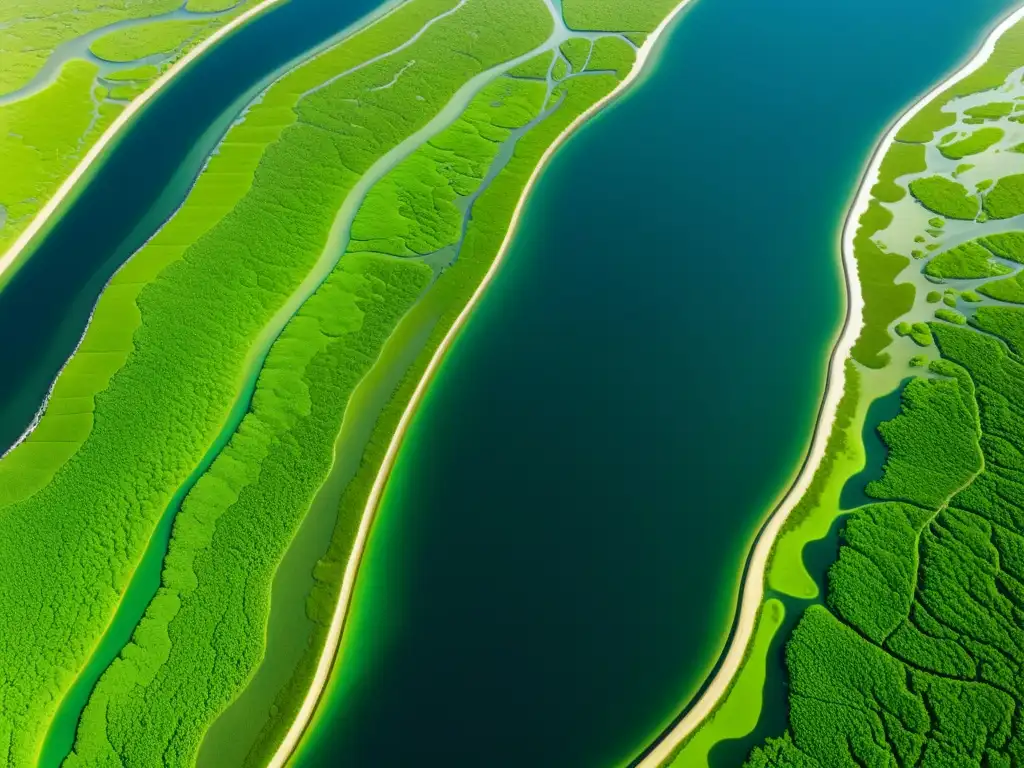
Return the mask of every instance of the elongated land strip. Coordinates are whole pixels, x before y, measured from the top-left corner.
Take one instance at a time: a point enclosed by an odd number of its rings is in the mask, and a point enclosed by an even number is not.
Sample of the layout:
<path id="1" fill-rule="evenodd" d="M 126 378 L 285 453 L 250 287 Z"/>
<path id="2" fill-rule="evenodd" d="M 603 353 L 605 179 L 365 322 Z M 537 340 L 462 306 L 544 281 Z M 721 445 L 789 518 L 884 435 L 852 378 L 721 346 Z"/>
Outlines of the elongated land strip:
<path id="1" fill-rule="evenodd" d="M 4 285 L 29 245 L 133 116 L 187 65 L 223 38 L 280 0 L 224 2 L 213 12 L 196 14 L 176 0 L 149 0 L 128 5 L 118 12 L 98 3 L 87 8 L 79 0 L 49 4 L 45 14 L 16 2 L 0 10 L 0 49 L 4 64 L 0 77 L 0 162 L 6 168 L 0 183 L 0 285 Z M 85 56 L 87 50 L 106 61 L 99 65 Z"/>
<path id="2" fill-rule="evenodd" d="M 760 680 L 770 637 L 778 627 L 777 596 L 814 599 L 819 589 L 804 569 L 801 550 L 842 515 L 838 559 L 829 570 L 823 600 L 805 609 L 786 645 L 790 729 L 754 749 L 745 764 L 754 768 L 797 766 L 919 765 L 1010 766 L 1024 761 L 1020 712 L 1024 609 L 1024 526 L 1024 429 L 1020 414 L 1024 301 L 1018 278 L 1024 257 L 1024 158 L 1021 154 L 1024 53 L 1023 8 L 1001 23 L 967 65 L 920 100 L 886 134 L 870 163 L 842 234 L 842 251 L 850 297 L 847 322 L 832 359 L 828 392 L 807 464 L 798 483 L 761 533 L 749 566 L 732 645 L 707 693 L 643 760 L 642 765 L 699 765 L 707 757 L 705 731 L 729 738 L 730 707 L 749 693 L 745 675 Z M 861 435 L 871 399 L 895 391 L 900 397 L 899 414 L 876 427 L 886 449 L 877 478 L 858 487 L 868 502 L 844 510 L 839 494 L 865 464 Z"/>
<path id="3" fill-rule="evenodd" d="M 303 732 L 308 726 L 332 669 L 349 610 L 359 566 L 376 512 L 403 439 L 416 409 L 420 404 L 432 377 L 447 351 L 491 281 L 510 245 L 529 194 L 550 158 L 572 133 L 633 83 L 640 74 L 658 41 L 672 22 L 691 1 L 683 0 L 655 27 L 637 51 L 635 62 L 616 87 L 575 117 L 545 149 L 519 196 L 504 238 L 490 266 L 465 306 L 455 319 L 432 355 L 404 411 L 388 446 L 362 513 L 358 531 L 346 568 L 325 644 L 317 665 L 315 676 L 303 701 L 299 712 L 269 764 L 273 767 L 284 766 L 298 745 Z M 581 64 L 585 67 L 594 54 L 593 45 L 586 45 Z M 567 43 L 583 41 L 579 38 L 572 38 Z M 567 47 L 564 43 L 560 50 L 565 54 Z M 575 70 L 579 65 L 569 64 Z M 574 4 L 567 3 L 571 11 Z"/>
<path id="4" fill-rule="evenodd" d="M 0 697 L 0 754 L 7 764 L 282 765 L 302 735 L 333 662 L 363 545 L 402 432 L 449 343 L 497 268 L 540 169 L 570 133 L 635 80 L 668 24 L 687 3 L 565 0 L 563 11 L 549 0 L 408 0 L 287 72 L 254 99 L 220 142 L 181 208 L 117 272 L 100 297 L 80 345 L 60 374 L 36 428 L 0 461 L 0 540 L 8 543 L 0 565 L 0 671 L 13 685 Z M 177 46 L 178 26 L 123 36 L 131 55 Z M 273 610 L 283 594 L 307 609 L 299 622 L 282 623 Z M 328 539 L 309 549 L 297 544 L 306 523 L 325 526 Z M 273 642 L 289 631 L 298 653 L 279 653 Z M 280 575 L 284 563 L 296 564 L 293 578 Z"/>

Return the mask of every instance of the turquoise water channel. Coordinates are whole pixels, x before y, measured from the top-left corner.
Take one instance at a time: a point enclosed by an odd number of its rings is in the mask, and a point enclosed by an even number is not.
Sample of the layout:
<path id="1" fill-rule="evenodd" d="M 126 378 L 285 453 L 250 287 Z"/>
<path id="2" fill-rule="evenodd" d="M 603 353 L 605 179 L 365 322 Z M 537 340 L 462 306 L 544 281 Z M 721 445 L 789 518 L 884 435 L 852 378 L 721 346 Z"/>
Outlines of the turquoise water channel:
<path id="1" fill-rule="evenodd" d="M 674 28 L 652 73 L 630 96 L 584 129 L 559 153 L 532 198 L 508 261 L 441 369 L 403 447 L 364 560 L 349 630 L 322 709 L 301 751 L 298 766 L 598 767 L 628 764 L 699 693 L 730 631 L 738 581 L 752 539 L 805 452 L 820 399 L 825 363 L 844 308 L 837 254 L 839 229 L 867 159 L 889 120 L 966 57 L 1010 3 L 1004 0 L 699 0 Z"/>

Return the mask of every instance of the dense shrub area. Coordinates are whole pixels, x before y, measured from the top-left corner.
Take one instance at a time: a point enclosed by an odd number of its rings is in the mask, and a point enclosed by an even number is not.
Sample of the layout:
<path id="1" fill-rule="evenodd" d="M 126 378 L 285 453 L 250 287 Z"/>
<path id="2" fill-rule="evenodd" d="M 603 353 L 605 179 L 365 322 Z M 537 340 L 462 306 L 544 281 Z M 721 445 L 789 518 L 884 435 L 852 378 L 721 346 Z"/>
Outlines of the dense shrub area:
<path id="1" fill-rule="evenodd" d="M 974 220 L 979 212 L 979 204 L 976 196 L 972 194 L 961 184 L 938 175 L 913 180 L 909 186 L 911 192 L 922 205 L 929 210 L 952 219 Z"/>
<path id="2" fill-rule="evenodd" d="M 786 661 L 790 679 L 790 732 L 753 751 L 748 766 L 797 765 L 843 766 L 876 765 L 1011 766 L 1024 762 L 1024 736 L 1017 712 L 1024 689 L 1024 399 L 1024 367 L 995 337 L 939 322 L 931 327 L 943 359 L 932 366 L 939 379 L 915 380 L 908 385 L 901 414 L 882 431 L 891 451 L 884 479 L 872 489 L 876 496 L 904 497 L 915 503 L 880 503 L 863 508 L 853 516 L 842 534 L 839 559 L 829 573 L 828 606 L 808 609 L 787 647 Z M 1005 337 L 1013 349 L 1021 340 L 1024 310 L 981 306 L 973 322 L 989 334 Z M 909 453 L 931 461 L 930 467 L 900 459 L 905 472 L 893 482 L 894 456 Z"/>
<path id="3" fill-rule="evenodd" d="M 942 252 L 929 261 L 924 272 L 932 277 L 946 279 L 977 279 L 1005 275 L 1013 270 L 992 260 L 992 253 L 977 241 L 971 241 Z"/>
<path id="4" fill-rule="evenodd" d="M 641 3 L 634 0 L 563 0 L 562 5 L 565 21 L 570 28 L 577 30 L 586 30 L 632 32 L 652 32 L 671 10 L 679 4 L 680 0 L 647 0 Z"/>
<path id="5" fill-rule="evenodd" d="M 852 351 L 852 358 L 869 368 L 881 368 L 889 361 L 889 355 L 884 351 L 891 341 L 889 325 L 912 308 L 915 292 L 911 283 L 896 283 L 896 277 L 910 261 L 907 257 L 882 250 L 874 239 L 875 235 L 886 228 L 892 222 L 892 213 L 877 201 L 873 200 L 867 211 L 860 219 L 854 239 L 854 251 L 857 264 L 857 275 L 864 298 L 864 325 Z"/>
<path id="6" fill-rule="evenodd" d="M 940 150 L 945 157 L 952 159 L 961 159 L 965 157 L 983 152 L 1001 141 L 1005 134 L 1002 129 L 993 127 L 978 129 L 964 139 L 950 143 L 941 145 Z"/>
<path id="7" fill-rule="evenodd" d="M 984 199 L 984 209 L 990 218 L 997 219 L 1011 218 L 1024 213 L 1024 174 L 1017 174 L 1000 178 Z"/>
<path id="8" fill-rule="evenodd" d="M 206 232 L 180 232 L 185 241 L 155 241 L 123 273 L 143 285 L 135 302 L 122 305 L 134 337 L 124 363 L 96 393 L 92 427 L 73 456 L 56 469 L 51 481 L 29 498 L 7 505 L 0 515 L 0 539 L 28 544 L 11 548 L 0 561 L 0 625 L 5 641 L 0 658 L 0 674 L 20 685 L 4 689 L 0 703 L 0 739 L 17 765 L 34 754 L 53 711 L 109 622 L 159 519 L 225 429 L 231 430 L 230 411 L 267 330 L 289 305 L 317 287 L 307 276 L 332 265 L 327 234 L 351 186 L 379 157 L 429 121 L 469 77 L 545 42 L 552 24 L 541 1 L 472 0 L 402 53 L 330 80 L 420 29 L 426 20 L 455 5 L 454 0 L 421 0 L 284 78 L 253 108 L 239 130 L 250 139 L 221 149 L 227 163 L 233 153 L 260 160 L 244 194 L 225 211 L 216 184 L 197 190 L 187 205 L 208 206 L 215 215 L 198 217 Z M 110 683 L 97 690 L 95 710 L 111 717 L 87 717 L 79 734 L 82 748 L 154 765 L 135 751 L 171 749 L 161 738 L 128 740 L 126 735 L 141 724 L 160 730 L 137 709 L 105 702 L 123 685 L 113 671 Z M 264 537 L 234 538 L 213 550 L 215 565 L 265 595 L 276 556 L 264 544 L 286 542 L 302 503 L 281 485 L 270 497 L 293 511 Z M 225 473 L 194 489 L 186 505 L 200 516 L 213 514 L 195 498 L 222 503 L 265 468 L 248 464 L 259 460 L 262 442 L 245 421 L 234 443 L 245 459 L 222 462 Z M 194 713 L 204 718 L 238 687 L 254 657 L 251 639 L 237 642 L 244 623 L 229 624 L 208 683 L 211 699 Z M 349 282 L 346 289 L 365 305 L 374 295 L 391 298 L 398 313 L 425 270 L 417 266 L 410 276 L 390 268 L 386 280 L 366 256 L 363 276 L 375 289 Z M 138 645 L 124 651 L 133 660 L 170 652 L 149 620 L 138 629 Z M 154 679 L 178 689 L 196 661 L 183 652 Z M 184 602 L 181 595 L 158 598 L 149 613 L 165 623 Z M 246 593 L 226 589 L 205 593 L 214 612 Z M 394 316 L 385 314 L 361 326 L 380 344 Z M 244 604 L 249 629 L 265 621 L 265 598 Z M 197 734 L 169 728 L 179 754 L 189 753 Z M 324 338 L 351 332 L 352 310 L 335 325 L 324 320 Z M 283 404 L 298 385 L 285 379 L 264 402 Z M 183 618 L 177 637 L 202 636 L 206 625 Z M 305 413 L 275 413 L 272 408 L 266 422 L 281 428 Z M 382 88 L 411 60 L 418 62 L 388 88 Z M 284 451 L 296 446 L 276 432 Z M 310 483 L 312 474 L 296 477 L 295 482 Z M 233 191 L 239 179 L 224 179 Z M 338 398 L 337 380 L 328 393 Z M 103 338 L 102 323 L 92 337 Z"/>
<path id="9" fill-rule="evenodd" d="M 90 47 L 90 52 L 99 58 L 109 61 L 120 62 L 130 62 L 156 54 L 173 52 L 186 46 L 204 33 L 217 26 L 217 22 L 202 20 L 163 20 L 120 29 L 110 32 L 94 41 Z"/>
<path id="10" fill-rule="evenodd" d="M 993 234 L 980 239 L 983 245 L 998 256 L 1011 260 L 1024 263 L 1024 232 L 1008 232 L 1010 233 Z"/>
<path id="11" fill-rule="evenodd" d="M 971 426 L 977 418 L 970 378 L 964 377 L 948 379 L 913 379 L 903 390 L 901 412 L 894 420 L 882 423 L 878 430 L 888 449 L 883 478 L 868 485 L 867 494 L 875 498 L 903 500 L 934 510 L 977 472 L 981 463 L 975 429 Z"/>
<path id="12" fill-rule="evenodd" d="M 592 45 L 591 41 L 585 38 L 575 37 L 564 42 L 560 47 L 562 53 L 568 61 L 571 67 L 573 72 L 582 72 L 586 67 L 587 61 L 591 53 Z"/>
<path id="13" fill-rule="evenodd" d="M 1024 691 L 1024 368 L 1024 308 L 984 305 L 973 308 L 970 318 L 954 310 L 958 299 L 979 303 L 979 292 L 950 290 L 929 292 L 927 303 L 945 302 L 932 323 L 901 321 L 896 332 L 935 346 L 941 358 L 930 364 L 927 377 L 912 378 L 903 390 L 900 414 L 878 428 L 887 450 L 882 478 L 868 485 L 867 494 L 880 500 L 853 511 L 841 530 L 837 560 L 828 572 L 826 601 L 805 611 L 787 645 L 789 730 L 754 749 L 746 764 L 750 768 L 893 766 L 1004 768 L 1024 764 L 1024 724 L 1019 713 Z M 1000 40 L 989 62 L 926 106 L 900 133 L 888 156 L 909 156 L 909 146 L 919 146 L 922 173 L 925 143 L 957 120 L 950 99 L 1002 86 L 1024 63 L 1024 24 L 1019 24 Z M 947 177 L 932 176 L 911 181 L 910 191 L 926 208 L 948 217 L 971 220 L 1013 215 L 1024 202 L 1024 188 L 1014 178 L 989 190 L 981 218 L 977 196 Z M 991 255 L 1018 261 L 1024 257 L 1024 234 L 1012 232 L 981 237 L 937 255 L 924 271 L 935 278 L 980 279 L 1005 270 Z M 985 284 L 980 293 L 1024 303 L 1024 282 L 1015 276 Z M 966 111 L 970 122 L 1006 117 L 1014 106 L 994 101 Z M 878 185 L 874 191 L 876 202 L 865 217 L 889 224 L 876 201 L 902 199 L 899 185 Z M 945 145 L 946 156 L 962 156 L 963 142 Z M 979 136 L 997 137 L 981 128 L 964 141 L 981 143 Z M 939 236 L 943 220 L 931 219 L 929 235 Z M 913 356 L 911 366 L 925 365 L 927 357 Z M 866 289 L 868 311 L 873 299 Z"/>
<path id="14" fill-rule="evenodd" d="M 1017 274 L 979 286 L 977 290 L 982 294 L 1001 301 L 1024 304 L 1024 274 L 1018 272 Z"/>
<path id="15" fill-rule="evenodd" d="M 266 725 L 246 764 L 254 768 L 263 764 L 290 723 L 308 687 L 334 609 L 341 576 L 348 561 L 352 542 L 377 471 L 402 412 L 433 353 L 491 264 L 500 247 L 521 192 L 544 151 L 573 119 L 615 87 L 616 80 L 609 76 L 589 76 L 571 79 L 562 87 L 566 95 L 562 105 L 518 140 L 512 160 L 493 180 L 477 201 L 457 261 L 445 271 L 423 299 L 424 306 L 441 313 L 426 345 L 395 391 L 379 421 L 356 476 L 346 489 L 342 498 L 340 514 L 328 554 L 316 570 L 317 586 L 310 600 L 309 610 L 317 625 L 317 630 L 299 667 L 275 703 L 275 715 Z"/>
<path id="16" fill-rule="evenodd" d="M 587 67 L 588 71 L 614 72 L 620 77 L 624 77 L 636 62 L 636 51 L 630 44 L 618 37 L 600 37 L 594 43 Z"/>

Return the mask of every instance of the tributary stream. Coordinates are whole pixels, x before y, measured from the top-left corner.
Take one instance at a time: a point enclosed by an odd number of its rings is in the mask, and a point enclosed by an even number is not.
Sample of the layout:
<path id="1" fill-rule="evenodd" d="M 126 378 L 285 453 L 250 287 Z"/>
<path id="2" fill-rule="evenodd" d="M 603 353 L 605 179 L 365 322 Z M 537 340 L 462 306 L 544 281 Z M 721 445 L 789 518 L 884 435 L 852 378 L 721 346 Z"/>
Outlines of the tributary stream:
<path id="1" fill-rule="evenodd" d="M 863 163 L 888 120 L 968 52 L 1007 0 L 701 0 L 678 22 L 650 76 L 561 150 L 533 196 L 507 264 L 444 365 L 408 436 L 383 504 L 360 577 L 352 619 L 324 707 L 298 760 L 301 765 L 592 766 L 625 764 L 697 694 L 727 638 L 742 564 L 757 528 L 790 478 L 810 438 L 828 350 L 842 313 L 837 232 Z M 375 0 L 292 0 L 234 34 L 188 70 L 139 116 L 0 297 L 0 367 L 19 375 L 0 377 L 0 446 L 8 446 L 25 429 L 58 369 L 76 344 L 97 294 L 110 275 L 180 202 L 209 149 L 267 77 L 377 6 Z"/>
<path id="2" fill-rule="evenodd" d="M 700 691 L 730 632 L 739 581 L 752 539 L 796 469 L 810 440 L 827 358 L 844 309 L 838 235 L 864 166 L 888 122 L 967 56 L 1011 3 L 1004 0 L 700 0 L 677 22 L 649 76 L 625 99 L 586 127 L 558 154 L 533 195 L 508 260 L 439 372 L 401 450 L 360 573 L 347 635 L 324 703 L 297 761 L 300 766 L 608 768 L 629 763 Z"/>

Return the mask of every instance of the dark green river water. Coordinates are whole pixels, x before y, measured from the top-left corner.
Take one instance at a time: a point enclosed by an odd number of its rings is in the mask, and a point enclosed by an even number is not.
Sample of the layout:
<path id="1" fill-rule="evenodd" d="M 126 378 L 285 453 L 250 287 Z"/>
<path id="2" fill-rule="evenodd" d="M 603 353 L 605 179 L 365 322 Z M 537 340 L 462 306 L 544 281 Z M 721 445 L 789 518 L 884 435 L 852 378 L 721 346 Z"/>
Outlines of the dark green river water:
<path id="1" fill-rule="evenodd" d="M 967 54 L 1009 0 L 699 0 L 668 37 L 658 64 L 630 96 L 587 126 L 560 152 L 535 192 L 506 265 L 450 354 L 411 429 L 388 490 L 360 576 L 350 629 L 321 713 L 296 763 L 304 766 L 605 768 L 629 762 L 696 694 L 714 665 L 730 629 L 738 581 L 751 541 L 808 444 L 829 349 L 843 311 L 837 233 L 863 164 L 888 120 Z M 207 152 L 246 96 L 274 72 L 378 5 L 377 0 L 293 0 L 230 38 L 186 73 L 143 113 L 0 297 L 0 370 L 19 373 L 0 377 L 0 448 L 9 445 L 27 425 L 50 381 L 78 338 L 96 295 L 111 273 L 181 200 Z"/>
<path id="2" fill-rule="evenodd" d="M 349 634 L 325 702 L 298 765 L 599 768 L 627 763 L 698 693 L 730 630 L 738 579 L 752 538 L 805 451 L 818 405 L 826 359 L 843 310 L 837 234 L 865 163 L 887 122 L 966 56 L 1010 3 L 1002 0 L 700 0 L 673 29 L 656 69 L 629 97 L 580 132 L 557 157 L 534 194 L 506 265 L 446 361 L 402 448 L 360 576 Z"/>

